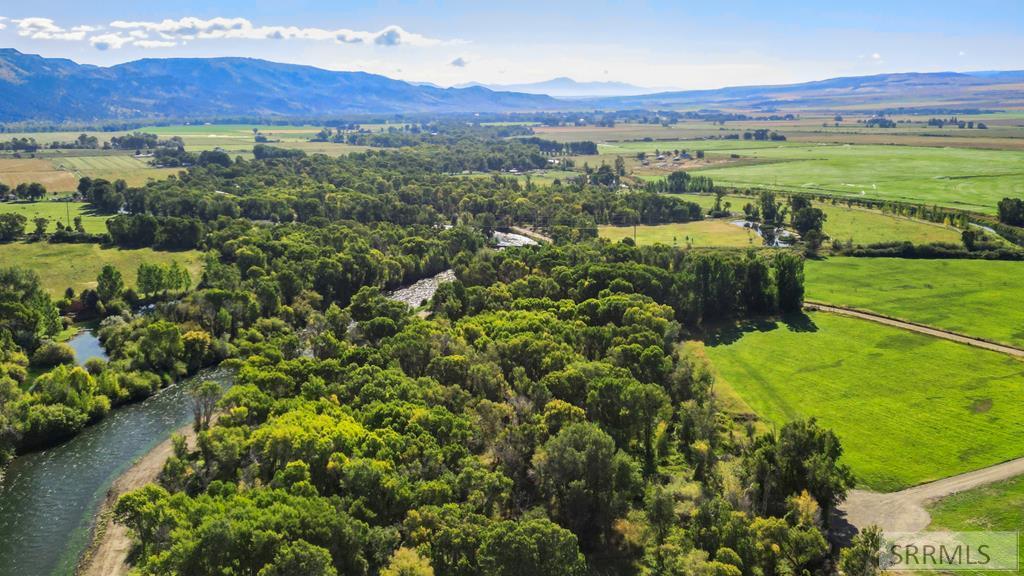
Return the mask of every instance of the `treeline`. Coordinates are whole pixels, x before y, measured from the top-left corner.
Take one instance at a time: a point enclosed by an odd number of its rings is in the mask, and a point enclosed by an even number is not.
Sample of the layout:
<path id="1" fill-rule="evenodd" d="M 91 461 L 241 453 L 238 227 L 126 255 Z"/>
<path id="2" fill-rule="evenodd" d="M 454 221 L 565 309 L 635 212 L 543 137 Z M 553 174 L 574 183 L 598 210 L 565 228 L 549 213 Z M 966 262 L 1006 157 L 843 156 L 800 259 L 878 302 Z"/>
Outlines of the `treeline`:
<path id="1" fill-rule="evenodd" d="M 644 183 L 644 190 L 653 193 L 683 194 L 684 193 L 708 193 L 713 192 L 715 188 L 713 181 L 710 177 L 702 176 L 695 176 L 686 171 L 675 171 L 662 180 L 651 180 Z"/>
<path id="2" fill-rule="evenodd" d="M 518 139 L 524 143 L 537 146 L 542 153 L 553 155 L 598 155 L 598 150 L 597 144 L 591 141 L 557 142 L 536 137 Z"/>
<path id="3" fill-rule="evenodd" d="M 216 390 L 197 390 L 196 448 L 179 439 L 158 483 L 120 498 L 114 515 L 138 540 L 136 567 L 144 573 L 298 574 L 317 576 L 376 574 L 456 575 L 719 574 L 730 576 L 829 572 L 834 568 L 825 533 L 831 511 L 854 483 L 835 436 L 812 421 L 797 421 L 763 437 L 741 430 L 718 410 L 712 392 L 714 377 L 699 359 L 676 351 L 680 311 L 661 301 L 657 279 L 685 283 L 702 268 L 723 271 L 760 256 L 702 256 L 699 262 L 679 250 L 591 244 L 478 253 L 457 263 L 457 282 L 441 285 L 427 320 L 367 287 L 319 317 L 310 358 L 288 343 L 302 327 L 287 317 L 255 325 L 233 387 L 217 403 Z M 849 554 L 842 567 L 849 573 L 864 573 L 865 561 Z M 207 414 L 215 402 L 221 415 L 214 424 Z"/>

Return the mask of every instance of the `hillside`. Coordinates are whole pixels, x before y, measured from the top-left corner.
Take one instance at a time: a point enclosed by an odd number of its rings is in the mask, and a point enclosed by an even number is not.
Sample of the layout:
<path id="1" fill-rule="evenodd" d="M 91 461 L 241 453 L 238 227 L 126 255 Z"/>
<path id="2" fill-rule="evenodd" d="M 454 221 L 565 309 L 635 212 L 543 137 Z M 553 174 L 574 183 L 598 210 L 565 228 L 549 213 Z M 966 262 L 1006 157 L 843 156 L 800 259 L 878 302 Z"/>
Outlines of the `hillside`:
<path id="1" fill-rule="evenodd" d="M 419 86 L 369 73 L 329 71 L 313 67 L 242 58 L 195 58 L 145 59 L 105 68 L 78 64 L 66 59 L 51 59 L 2 48 L 0 58 L 0 122 L 31 120 L 54 121 L 75 121 L 118 118 L 203 117 L 242 115 L 281 116 L 310 116 L 355 113 L 476 111 L 480 112 L 532 110 L 558 107 L 561 103 L 547 96 L 492 91 L 481 87 L 460 89 Z"/>
<path id="2" fill-rule="evenodd" d="M 667 108 L 697 106 L 749 109 L 787 109 L 791 110 L 857 108 L 881 109 L 902 107 L 915 108 L 1008 108 L 1024 106 L 1024 70 L 968 73 L 945 72 L 931 73 L 895 73 L 856 77 L 844 77 L 787 85 L 746 86 L 704 90 L 665 92 L 639 96 L 594 99 L 588 102 L 600 108 Z"/>

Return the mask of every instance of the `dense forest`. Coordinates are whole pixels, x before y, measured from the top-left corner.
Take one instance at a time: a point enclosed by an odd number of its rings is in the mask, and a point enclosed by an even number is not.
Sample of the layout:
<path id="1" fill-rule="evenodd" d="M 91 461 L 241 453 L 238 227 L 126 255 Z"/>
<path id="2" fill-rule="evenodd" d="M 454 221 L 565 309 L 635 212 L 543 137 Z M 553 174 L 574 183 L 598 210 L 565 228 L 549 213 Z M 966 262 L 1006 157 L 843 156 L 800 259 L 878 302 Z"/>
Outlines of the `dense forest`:
<path id="1" fill-rule="evenodd" d="M 78 192 L 109 218 L 107 235 L 68 231 L 62 239 L 204 251 L 201 278 L 179 268 L 144 264 L 134 271 L 103 268 L 94 288 L 53 301 L 30 271 L 0 268 L 0 459 L 63 441 L 122 404 L 144 398 L 170 383 L 217 364 L 235 371 L 234 384 L 225 394 L 213 383 L 195 385 L 195 445 L 179 437 L 157 484 L 129 493 L 115 506 L 115 516 L 136 538 L 135 566 L 142 574 L 377 575 L 564 574 L 767 575 L 830 572 L 840 560 L 848 573 L 871 568 L 857 546 L 839 559 L 826 540 L 829 515 L 854 482 L 836 436 L 811 419 L 764 433 L 719 411 L 710 367 L 680 342 L 715 323 L 777 315 L 799 315 L 803 299 L 803 256 L 788 250 L 692 250 L 596 240 L 596 224 L 683 222 L 702 218 L 700 206 L 662 193 L 712 185 L 705 179 L 672 179 L 673 190 L 628 190 L 584 178 L 543 187 L 511 176 L 465 177 L 458 173 L 484 166 L 492 170 L 547 160 L 536 145 L 508 140 L 464 139 L 330 158 L 257 145 L 254 161 L 206 151 L 177 177 L 139 187 L 83 177 Z M 75 367 L 64 346 L 52 342 L 69 310 L 100 319 L 99 335 L 111 359 Z M 419 311 L 386 298 L 382 291 L 448 270 L 455 273 Z M 555 243 L 496 251 L 490 237 L 497 228 L 533 224 Z M 124 275 L 137 274 L 136 289 L 125 289 Z M 29 370 L 43 371 L 25 388 Z"/>

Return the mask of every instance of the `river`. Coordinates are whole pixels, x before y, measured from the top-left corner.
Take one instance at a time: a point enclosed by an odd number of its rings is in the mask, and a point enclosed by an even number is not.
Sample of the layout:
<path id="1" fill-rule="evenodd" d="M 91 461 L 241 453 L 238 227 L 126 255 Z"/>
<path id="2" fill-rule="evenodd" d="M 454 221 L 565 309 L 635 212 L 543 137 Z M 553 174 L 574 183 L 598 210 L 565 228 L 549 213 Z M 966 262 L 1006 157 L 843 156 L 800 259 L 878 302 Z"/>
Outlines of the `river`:
<path id="1" fill-rule="evenodd" d="M 66 443 L 45 451 L 20 456 L 12 462 L 0 484 L 0 576 L 28 576 L 71 575 L 88 543 L 94 517 L 112 482 L 141 457 L 192 419 L 192 403 L 187 391 L 193 379 L 214 379 L 226 387 L 230 386 L 232 374 L 229 370 L 217 369 L 202 372 L 190 379 L 171 386 L 142 402 L 118 408 L 100 423 L 88 427 L 80 434 Z M 454 279 L 454 272 L 448 270 L 388 293 L 388 297 L 416 307 L 432 297 L 439 284 Z M 80 365 L 93 356 L 105 359 L 106 355 L 92 331 L 82 331 L 68 343 L 76 350 L 76 360 Z M 519 246 L 536 243 L 525 236 L 501 233 L 496 239 L 498 247 Z"/>

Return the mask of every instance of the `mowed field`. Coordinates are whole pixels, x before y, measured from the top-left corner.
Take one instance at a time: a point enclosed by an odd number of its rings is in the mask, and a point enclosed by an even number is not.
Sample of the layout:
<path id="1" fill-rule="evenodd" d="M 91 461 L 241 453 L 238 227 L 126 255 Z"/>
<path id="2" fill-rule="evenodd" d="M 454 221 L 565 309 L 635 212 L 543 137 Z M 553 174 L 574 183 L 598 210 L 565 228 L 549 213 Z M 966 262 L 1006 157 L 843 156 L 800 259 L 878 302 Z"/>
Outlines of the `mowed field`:
<path id="1" fill-rule="evenodd" d="M 713 219 L 693 222 L 647 226 L 635 226 L 636 243 L 641 245 L 659 243 L 671 246 L 714 247 L 758 247 L 762 245 L 760 237 L 752 230 L 721 219 Z M 634 226 L 600 226 L 598 230 L 600 238 L 607 238 L 614 242 L 628 237 L 634 238 Z"/>
<path id="2" fill-rule="evenodd" d="M 20 159 L 8 157 L 0 157 L 0 182 L 12 188 L 22 183 L 37 182 L 44 185 L 49 192 L 64 192 L 74 190 L 78 183 L 78 178 L 71 172 L 57 169 L 50 161 L 38 158 L 26 159 Z"/>
<path id="3" fill-rule="evenodd" d="M 33 219 L 41 217 L 51 220 L 47 230 L 51 232 L 55 230 L 57 220 L 67 224 L 69 219 L 72 226 L 75 216 L 81 216 L 84 229 L 89 233 L 100 233 L 108 231 L 105 224 L 110 215 L 101 215 L 95 214 L 89 209 L 87 204 L 74 202 L 42 201 L 38 202 L 0 202 L 0 213 L 16 213 L 25 216 L 28 221 L 26 225 L 26 231 L 31 232 L 34 228 Z M 0 244 L 0 252 L 4 248 Z"/>
<path id="4" fill-rule="evenodd" d="M 723 331 L 707 339 L 704 352 L 720 377 L 761 417 L 778 426 L 793 419 L 816 417 L 824 427 L 833 429 L 842 441 L 845 460 L 853 469 L 861 487 L 886 492 L 980 468 L 1024 455 L 1024 413 L 1019 408 L 1024 386 L 1024 362 L 1001 354 L 858 319 L 823 313 L 814 313 L 786 322 L 765 321 L 751 326 Z"/>
<path id="5" fill-rule="evenodd" d="M 1024 151 L 987 150 L 899 146 L 803 145 L 785 143 L 774 147 L 737 150 L 740 155 L 770 162 L 738 166 L 710 167 L 699 172 L 720 184 L 742 187 L 763 187 L 791 191 L 823 192 L 839 196 L 856 196 L 951 206 L 994 214 L 998 200 L 1008 196 L 1017 197 L 1024 195 Z"/>
<path id="6" fill-rule="evenodd" d="M 832 257 L 821 260 L 808 260 L 805 265 L 806 299 L 857 308 L 1020 347 L 1024 346 L 1024 262 L 969 260 L 922 260 L 914 259 Z"/>
<path id="7" fill-rule="evenodd" d="M 168 252 L 156 251 L 148 248 L 136 249 L 101 248 L 98 244 L 52 244 L 45 242 L 17 242 L 0 245 L 0 267 L 17 266 L 33 270 L 38 274 L 45 289 L 54 297 L 61 297 L 68 286 L 72 287 L 76 292 L 96 286 L 96 277 L 103 266 L 109 264 L 118 268 L 124 276 L 126 287 L 134 287 L 138 265 L 143 262 L 165 264 L 175 261 L 187 268 L 192 276 L 193 285 L 199 281 L 202 263 L 201 254 L 196 251 Z"/>
<path id="8" fill-rule="evenodd" d="M 814 206 L 823 210 L 827 217 L 823 230 L 831 239 L 843 242 L 851 239 L 856 244 L 869 244 L 879 242 L 906 240 L 916 243 L 947 242 L 960 243 L 961 233 L 953 228 L 925 221 L 895 216 L 877 211 L 851 207 L 837 204 L 815 202 Z M 757 198 L 749 196 L 728 195 L 722 198 L 723 206 L 729 202 L 729 210 L 739 214 L 746 203 L 757 204 Z M 706 211 L 713 207 L 715 200 L 714 195 L 704 194 L 681 194 L 674 197 L 697 203 Z"/>

